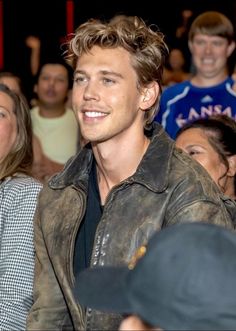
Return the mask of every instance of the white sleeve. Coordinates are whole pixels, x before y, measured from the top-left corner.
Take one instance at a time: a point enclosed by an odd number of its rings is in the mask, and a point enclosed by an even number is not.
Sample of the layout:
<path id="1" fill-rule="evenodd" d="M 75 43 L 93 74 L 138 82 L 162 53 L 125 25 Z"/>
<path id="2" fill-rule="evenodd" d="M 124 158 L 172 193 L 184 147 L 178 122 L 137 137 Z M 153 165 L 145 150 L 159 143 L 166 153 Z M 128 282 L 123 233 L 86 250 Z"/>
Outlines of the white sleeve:
<path id="1" fill-rule="evenodd" d="M 0 199 L 0 330 L 24 330 L 25 328 L 27 314 L 32 304 L 33 279 L 34 269 L 34 255 L 33 232 L 33 218 L 36 206 L 37 198 L 39 192 L 41 188 L 40 184 L 31 180 L 19 179 L 20 183 L 17 183 L 17 180 L 13 180 L 5 190 L 1 188 Z"/>

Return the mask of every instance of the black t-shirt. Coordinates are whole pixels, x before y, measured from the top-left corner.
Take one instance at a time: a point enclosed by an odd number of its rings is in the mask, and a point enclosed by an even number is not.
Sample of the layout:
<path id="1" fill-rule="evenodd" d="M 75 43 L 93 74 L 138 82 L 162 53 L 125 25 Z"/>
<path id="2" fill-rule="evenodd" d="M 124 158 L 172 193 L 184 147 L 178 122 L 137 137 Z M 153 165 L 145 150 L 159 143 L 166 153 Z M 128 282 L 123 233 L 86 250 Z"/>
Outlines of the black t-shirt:
<path id="1" fill-rule="evenodd" d="M 77 236 L 75 245 L 74 260 L 74 274 L 77 275 L 81 271 L 89 266 L 92 252 L 95 234 L 97 226 L 101 218 L 103 209 L 101 205 L 99 192 L 97 180 L 96 167 L 95 161 L 94 160 L 89 178 L 89 182 L 86 212 L 84 218 L 81 223 Z"/>

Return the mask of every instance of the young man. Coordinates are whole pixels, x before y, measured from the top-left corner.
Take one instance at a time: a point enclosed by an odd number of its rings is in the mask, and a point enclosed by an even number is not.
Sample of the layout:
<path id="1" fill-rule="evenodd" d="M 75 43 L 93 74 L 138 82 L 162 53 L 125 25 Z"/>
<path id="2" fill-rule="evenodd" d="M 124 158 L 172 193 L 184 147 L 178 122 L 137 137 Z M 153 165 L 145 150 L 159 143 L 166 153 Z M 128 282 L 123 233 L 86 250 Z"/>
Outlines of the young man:
<path id="1" fill-rule="evenodd" d="M 231 228 L 232 223 L 220 197 L 217 187 L 201 166 L 175 149 L 173 143 L 158 123 L 151 126 L 160 93 L 160 88 L 163 58 L 166 47 L 161 33 L 153 30 L 137 17 L 124 17 L 105 23 L 95 20 L 90 20 L 80 26 L 71 42 L 68 56 L 75 69 L 72 99 L 73 107 L 78 119 L 83 138 L 90 142 L 67 164 L 62 172 L 50 180 L 40 196 L 35 221 L 36 266 L 35 271 L 35 301 L 28 318 L 28 330 L 60 330 L 70 328 L 77 330 L 116 330 L 120 321 L 120 316 L 101 313 L 90 309 L 84 310 L 74 299 L 73 288 L 76 275 L 90 265 L 118 265 L 127 263 L 138 247 L 147 242 L 152 233 L 172 224 L 188 221 L 209 221 Z"/>
<path id="2" fill-rule="evenodd" d="M 235 48 L 233 25 L 226 16 L 218 12 L 205 12 L 197 17 L 193 22 L 190 28 L 189 35 L 189 47 L 192 55 L 192 59 L 195 66 L 196 72 L 191 80 L 179 83 L 166 89 L 163 93 L 160 104 L 160 109 L 155 119 L 161 123 L 172 138 L 175 138 L 177 131 L 186 123 L 201 117 L 206 117 L 213 114 L 225 114 L 236 119 L 236 94 L 232 87 L 234 82 L 229 75 L 227 63 L 230 56 Z"/>
<path id="3" fill-rule="evenodd" d="M 76 283 L 75 294 L 81 304 L 107 312 L 114 312 L 126 315 L 120 326 L 119 330 L 147 330 L 236 330 L 236 291 L 235 287 L 236 269 L 235 255 L 236 245 L 236 238 L 235 233 L 212 224 L 196 223 L 171 226 L 154 235 L 146 247 L 142 246 L 137 252 L 138 260 L 132 261 L 129 267 L 106 267 L 90 268 L 82 272 L 79 276 Z"/>
<path id="4" fill-rule="evenodd" d="M 31 109 L 31 116 L 33 125 L 34 141 L 33 139 L 34 155 L 34 162 L 33 173 L 35 177 L 44 182 L 48 177 L 61 170 L 70 157 L 76 153 L 78 141 L 78 124 L 72 109 L 66 107 L 65 103 L 67 98 L 70 86 L 72 82 L 72 73 L 70 74 L 71 68 L 65 62 L 56 60 L 49 62 L 43 64 L 39 71 L 35 88 L 38 99 L 38 105 Z"/>

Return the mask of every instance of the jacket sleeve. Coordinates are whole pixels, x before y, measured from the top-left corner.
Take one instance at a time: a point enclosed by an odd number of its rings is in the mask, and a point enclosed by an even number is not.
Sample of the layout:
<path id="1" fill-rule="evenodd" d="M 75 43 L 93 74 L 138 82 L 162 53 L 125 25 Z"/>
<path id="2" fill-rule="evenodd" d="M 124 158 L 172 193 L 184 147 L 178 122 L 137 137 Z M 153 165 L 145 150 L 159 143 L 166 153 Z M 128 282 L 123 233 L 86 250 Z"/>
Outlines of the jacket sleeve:
<path id="1" fill-rule="evenodd" d="M 72 330 L 72 324 L 68 315 L 68 310 L 61 290 L 55 274 L 53 268 L 44 239 L 44 235 L 41 226 L 39 209 L 40 211 L 40 206 L 38 206 L 36 211 L 34 225 L 34 240 L 36 253 L 35 264 L 34 287 L 34 302 L 28 315 L 27 320 L 27 330 L 55 330 L 53 331 L 65 329 Z"/>
<path id="2" fill-rule="evenodd" d="M 234 228 L 233 220 L 232 220 L 230 215 L 227 211 L 225 207 L 223 202 L 219 195 L 219 203 L 216 203 L 216 201 L 208 199 L 202 199 L 194 200 L 188 203 L 181 206 L 177 207 L 177 205 L 173 208 L 169 214 L 168 221 L 167 219 L 166 226 L 178 223 L 195 222 L 203 222 L 210 223 L 232 229 Z"/>
<path id="3" fill-rule="evenodd" d="M 14 179 L 9 181 L 1 191 L 0 204 L 0 296 L 0 330 L 21 330 L 25 329 L 27 314 L 32 304 L 33 279 L 34 267 L 33 225 L 33 219 L 36 205 L 36 201 L 41 185 L 36 182 L 18 179 Z"/>
<path id="4" fill-rule="evenodd" d="M 223 226 L 230 229 L 234 228 L 233 221 L 226 207 L 221 190 L 220 190 L 204 168 L 198 163 L 194 161 L 194 162 L 184 153 L 180 153 L 176 149 L 175 154 L 176 158 L 174 162 L 178 167 L 172 173 L 171 181 L 174 182 L 173 189 L 170 200 L 168 202 L 165 218 L 165 222 L 167 226 L 172 224 L 190 222 L 205 222 Z M 183 170 L 189 168 L 193 171 L 186 171 L 183 177 Z M 176 180 L 176 173 L 178 176 L 179 180 Z M 180 163 L 176 160 L 181 160 L 181 163 Z"/>

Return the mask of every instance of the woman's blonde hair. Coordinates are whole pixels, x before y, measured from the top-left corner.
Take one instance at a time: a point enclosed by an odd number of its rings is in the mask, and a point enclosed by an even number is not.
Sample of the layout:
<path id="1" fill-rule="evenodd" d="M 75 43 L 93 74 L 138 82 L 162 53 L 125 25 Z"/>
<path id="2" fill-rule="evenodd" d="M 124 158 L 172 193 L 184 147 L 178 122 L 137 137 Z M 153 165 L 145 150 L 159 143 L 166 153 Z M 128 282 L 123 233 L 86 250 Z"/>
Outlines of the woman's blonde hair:
<path id="1" fill-rule="evenodd" d="M 1 163 L 0 166 L 0 180 L 1 180 L 9 176 L 12 176 L 16 173 L 22 173 L 30 175 L 31 173 L 31 168 L 33 160 L 32 141 L 32 128 L 30 112 L 26 101 L 23 95 L 18 95 L 13 91 L 3 84 L 0 84 L 0 92 L 4 93 L 9 96 L 12 100 L 14 105 L 13 112 L 16 116 L 17 128 L 17 135 L 16 140 L 11 150 Z"/>

